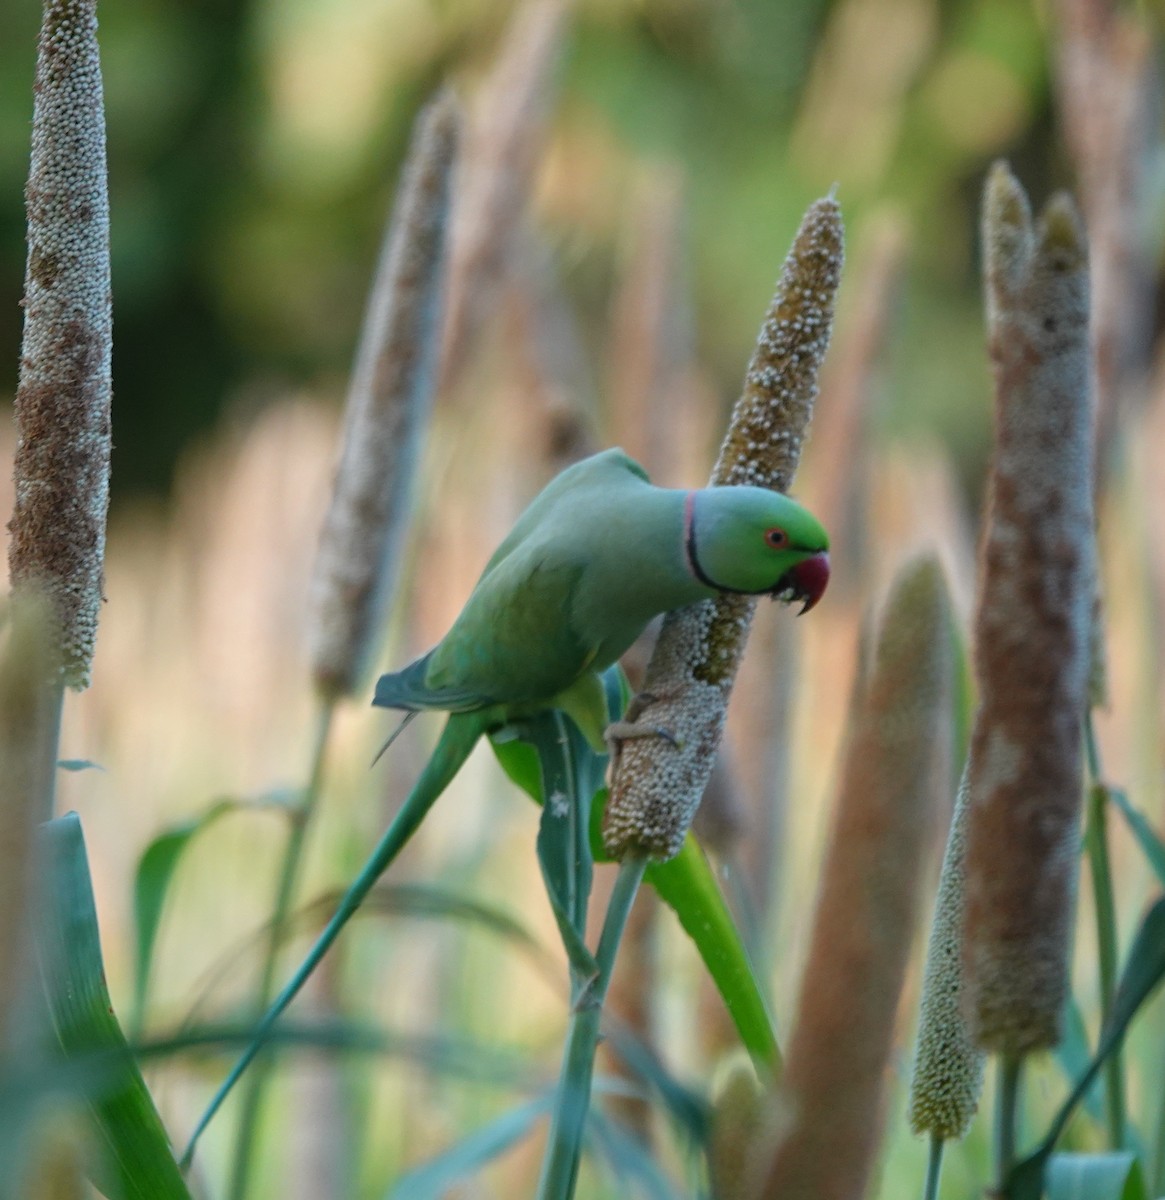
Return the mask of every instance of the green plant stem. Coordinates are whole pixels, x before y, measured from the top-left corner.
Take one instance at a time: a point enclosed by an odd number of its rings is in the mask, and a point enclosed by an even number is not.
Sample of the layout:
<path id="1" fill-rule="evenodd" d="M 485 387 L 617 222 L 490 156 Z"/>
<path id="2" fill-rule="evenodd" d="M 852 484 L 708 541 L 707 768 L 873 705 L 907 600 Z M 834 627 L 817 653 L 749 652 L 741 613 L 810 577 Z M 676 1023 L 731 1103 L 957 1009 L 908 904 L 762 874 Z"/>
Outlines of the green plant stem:
<path id="1" fill-rule="evenodd" d="M 936 1136 L 932 1136 L 929 1143 L 927 1169 L 924 1190 L 924 1200 L 937 1200 L 943 1155 L 945 1143 L 943 1139 Z"/>
<path id="2" fill-rule="evenodd" d="M 1015 1163 L 1016 1155 L 1017 1124 L 1023 1056 L 1001 1055 L 997 1062 L 997 1088 L 995 1112 L 995 1135 L 994 1139 L 996 1187 L 999 1195 L 1003 1197 L 1008 1176 Z"/>
<path id="3" fill-rule="evenodd" d="M 299 803 L 291 812 L 290 832 L 285 846 L 256 1003 L 256 1015 L 261 1017 L 272 999 L 280 950 L 286 935 L 294 896 L 301 872 L 307 832 L 316 812 L 323 781 L 327 744 L 335 709 L 335 699 L 328 697 L 321 700 L 308 780 Z M 233 1200 L 243 1200 L 248 1191 L 256 1146 L 258 1120 L 270 1074 L 271 1060 L 264 1060 L 251 1075 L 243 1095 L 228 1196 Z"/>
<path id="4" fill-rule="evenodd" d="M 1097 935 L 1102 1026 L 1108 1025 L 1117 984 L 1118 964 L 1116 917 L 1107 834 L 1108 791 L 1103 781 L 1098 747 L 1091 712 L 1086 719 L 1085 742 L 1091 785 L 1089 791 L 1085 842 L 1090 864 Z M 1126 1147 L 1127 1138 L 1123 1057 L 1118 1049 L 1109 1058 L 1104 1066 L 1105 1112 L 1109 1148 L 1116 1151 Z"/>
<path id="5" fill-rule="evenodd" d="M 1163 1091 L 1157 1118 L 1157 1125 L 1152 1168 L 1152 1180 L 1150 1184 L 1150 1194 L 1156 1196 L 1165 1195 L 1165 1091 Z"/>
<path id="6" fill-rule="evenodd" d="M 30 792 L 34 820 L 38 823 L 51 820 L 54 816 L 64 689 L 62 683 L 55 681 L 43 684 L 39 689 L 35 717 L 35 733 L 29 751 L 31 757 Z"/>
<path id="7" fill-rule="evenodd" d="M 538 1200 L 569 1200 L 573 1196 L 578 1172 L 585 1121 L 589 1107 L 595 1055 L 598 1044 L 603 1004 L 625 925 L 647 865 L 646 857 L 629 856 L 622 861 L 610 899 L 596 955 L 598 974 L 593 979 L 582 982 L 574 1002 L 548 1144 L 537 1194 Z"/>

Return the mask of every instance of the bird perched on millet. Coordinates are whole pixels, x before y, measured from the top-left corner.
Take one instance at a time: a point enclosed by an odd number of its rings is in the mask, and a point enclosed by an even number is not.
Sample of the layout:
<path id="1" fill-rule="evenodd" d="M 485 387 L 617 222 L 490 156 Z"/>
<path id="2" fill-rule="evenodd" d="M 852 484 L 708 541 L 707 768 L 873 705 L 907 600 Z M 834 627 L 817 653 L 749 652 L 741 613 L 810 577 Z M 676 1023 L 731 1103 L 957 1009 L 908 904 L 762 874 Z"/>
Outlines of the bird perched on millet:
<path id="1" fill-rule="evenodd" d="M 728 592 L 803 602 L 802 613 L 819 601 L 829 580 L 828 537 L 819 522 L 794 500 L 771 490 L 749 486 L 672 489 L 653 486 L 642 468 L 620 449 L 610 449 L 578 462 L 561 473 L 533 500 L 491 558 L 452 628 L 434 649 L 399 672 L 380 677 L 373 704 L 415 713 L 437 710 L 486 732 L 549 708 L 567 712 L 595 749 L 603 749 L 605 732 L 620 738 L 664 731 L 638 730 L 626 721 L 609 728 L 601 674 L 629 648 L 653 616 Z"/>

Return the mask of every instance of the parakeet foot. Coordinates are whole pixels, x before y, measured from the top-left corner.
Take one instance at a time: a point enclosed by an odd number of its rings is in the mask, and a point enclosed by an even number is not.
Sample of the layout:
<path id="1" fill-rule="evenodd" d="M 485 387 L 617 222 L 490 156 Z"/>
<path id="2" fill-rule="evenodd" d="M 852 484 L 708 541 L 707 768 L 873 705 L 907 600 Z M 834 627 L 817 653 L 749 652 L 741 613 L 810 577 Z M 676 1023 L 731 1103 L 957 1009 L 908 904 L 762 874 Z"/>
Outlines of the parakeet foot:
<path id="1" fill-rule="evenodd" d="M 654 692 L 642 691 L 633 695 L 626 708 L 619 724 L 635 724 L 646 708 L 660 699 Z"/>
<path id="2" fill-rule="evenodd" d="M 622 719 L 608 725 L 604 731 L 604 739 L 606 743 L 612 767 L 617 763 L 622 741 L 650 737 L 661 737 L 675 747 L 679 748 L 680 742 L 671 731 L 663 727 L 639 722 L 639 718 L 647 707 L 657 699 L 653 693 L 642 692 L 635 695 L 629 703 Z"/>
<path id="3" fill-rule="evenodd" d="M 604 736 L 609 748 L 627 740 L 650 737 L 661 737 L 678 748 L 680 743 L 671 731 L 662 727 L 635 723 L 628 721 L 618 721 L 609 725 L 604 732 Z"/>

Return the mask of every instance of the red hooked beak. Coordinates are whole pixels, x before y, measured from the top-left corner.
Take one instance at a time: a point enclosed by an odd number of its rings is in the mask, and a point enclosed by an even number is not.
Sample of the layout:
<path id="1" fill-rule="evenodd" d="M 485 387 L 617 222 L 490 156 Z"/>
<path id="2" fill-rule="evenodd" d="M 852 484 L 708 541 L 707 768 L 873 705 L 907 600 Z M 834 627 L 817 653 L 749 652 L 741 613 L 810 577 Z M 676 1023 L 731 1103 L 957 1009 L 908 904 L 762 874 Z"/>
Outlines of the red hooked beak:
<path id="1" fill-rule="evenodd" d="M 774 599 L 780 599 L 786 603 L 800 601 L 804 602 L 798 615 L 803 615 L 816 605 L 826 590 L 830 574 L 829 556 L 827 552 L 819 552 L 797 564 L 783 575 L 771 593 Z"/>

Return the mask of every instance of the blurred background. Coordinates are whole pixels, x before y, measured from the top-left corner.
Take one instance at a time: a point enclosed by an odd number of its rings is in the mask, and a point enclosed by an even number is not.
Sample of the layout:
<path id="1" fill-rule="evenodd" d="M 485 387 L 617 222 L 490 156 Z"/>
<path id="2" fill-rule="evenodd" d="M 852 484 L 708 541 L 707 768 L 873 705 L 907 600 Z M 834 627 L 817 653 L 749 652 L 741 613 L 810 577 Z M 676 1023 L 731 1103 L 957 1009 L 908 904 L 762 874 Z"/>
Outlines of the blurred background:
<path id="1" fill-rule="evenodd" d="M 109 133 L 115 326 L 113 503 L 103 618 L 92 690 L 67 704 L 65 753 L 103 766 L 66 780 L 63 801 L 85 818 L 115 1000 L 129 992 L 131 878 L 149 838 L 225 796 L 256 799 L 302 783 L 312 724 L 304 634 L 307 581 L 330 487 L 346 381 L 378 245 L 415 113 L 443 80 L 455 84 L 472 126 L 458 191 L 441 382 L 418 490 L 415 527 L 381 662 L 398 664 L 440 638 L 522 503 L 566 460 L 587 448 L 622 443 L 663 483 L 703 483 L 788 246 L 807 203 L 836 186 L 847 223 L 847 268 L 812 441 L 796 489 L 834 532 L 836 578 L 828 599 L 803 626 L 767 605 L 734 707 L 716 829 L 734 897 L 772 973 L 778 1028 L 786 1028 L 863 616 L 902 560 L 923 545 L 939 550 L 963 617 L 972 607 L 975 536 L 991 428 L 977 253 L 977 208 L 986 166 L 1005 155 L 1037 204 L 1067 186 L 1086 212 L 1092 244 L 1111 705 L 1101 724 L 1106 768 L 1159 823 L 1165 614 L 1165 376 L 1155 367 L 1165 235 L 1161 5 L 1079 0 L 547 0 L 521 5 L 480 0 L 102 0 L 99 11 Z M 439 1028 L 536 1050 L 552 1071 L 565 1010 L 561 982 L 472 930 L 404 924 L 359 936 L 333 996 L 396 1027 Z M 228 1013 L 247 996 L 282 831 L 263 809 L 222 820 L 188 853 L 168 907 L 147 1026 L 171 1029 L 202 995 L 202 1015 Z M 337 1166 L 304 1138 L 265 1160 L 262 1195 L 367 1194 L 503 1105 L 495 1091 L 373 1067 L 292 1075 L 304 1102 L 347 1131 L 320 1144 L 361 1147 Z M 536 820 L 482 754 L 427 826 L 405 874 L 457 882 L 555 941 L 531 850 Z M 308 896 L 347 879 L 420 764 L 431 731 L 414 727 L 375 776 L 366 767 L 384 724 L 353 704 L 341 715 Z M 20 356 L 25 181 L 39 5 L 8 0 L 0 15 L 0 386 L 7 412 Z M 676 1070 L 707 1082 L 731 1041 L 684 942 L 669 928 L 647 932 L 661 983 L 645 1017 Z M 223 1064 L 159 1081 L 164 1116 L 180 1143 Z M 922 1149 L 892 1120 L 883 1194 L 920 1180 Z M 1117 845 L 1122 921 L 1140 912 L 1150 880 L 1124 840 Z M 519 1150 L 474 1195 L 521 1195 L 534 1158 Z M 1140 1068 L 1149 1121 L 1161 1102 L 1159 1050 L 1145 1049 Z M 212 1180 L 229 1148 L 229 1111 L 205 1151 Z M 1079 957 L 1082 995 L 1096 992 L 1086 932 Z M 954 1153 L 949 1195 L 966 1194 Z M 903 1012 L 904 1077 L 913 1004 Z"/>
<path id="2" fill-rule="evenodd" d="M 668 240 L 688 272 L 694 350 L 719 390 L 731 396 L 789 236 L 807 201 L 837 183 L 858 255 L 877 216 L 891 212 L 908 234 L 908 271 L 898 300 L 878 427 L 932 433 L 957 446 L 969 481 L 984 440 L 975 239 L 977 197 L 985 164 L 1005 153 L 1035 197 L 1076 182 L 1070 117 L 1057 98 L 1057 6 L 1003 0 L 585 0 L 575 5 L 546 102 L 530 206 L 534 223 L 576 317 L 595 389 L 610 400 L 601 348 L 610 329 L 617 280 L 645 217 L 643 194 L 662 176 L 682 196 L 683 221 Z M 182 454 L 231 414 L 252 413 L 299 390 L 334 409 L 350 357 L 374 249 L 414 113 L 439 80 L 450 78 L 471 98 L 495 61 L 513 5 L 477 0 L 190 1 L 179 5 L 103 0 L 100 15 L 108 116 L 118 333 L 116 502 L 168 492 Z M 38 4 L 21 0 L 5 5 L 0 56 L 0 354 L 4 391 L 12 389 L 19 342 L 25 175 Z M 1156 260 L 1162 227 L 1162 165 L 1156 153 L 1144 163 L 1143 251 Z M 1141 4 L 1142 24 L 1153 27 L 1153 6 Z"/>

